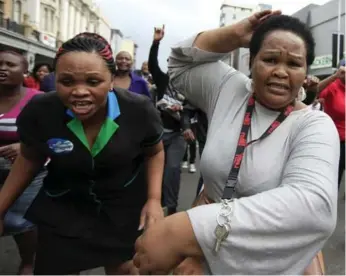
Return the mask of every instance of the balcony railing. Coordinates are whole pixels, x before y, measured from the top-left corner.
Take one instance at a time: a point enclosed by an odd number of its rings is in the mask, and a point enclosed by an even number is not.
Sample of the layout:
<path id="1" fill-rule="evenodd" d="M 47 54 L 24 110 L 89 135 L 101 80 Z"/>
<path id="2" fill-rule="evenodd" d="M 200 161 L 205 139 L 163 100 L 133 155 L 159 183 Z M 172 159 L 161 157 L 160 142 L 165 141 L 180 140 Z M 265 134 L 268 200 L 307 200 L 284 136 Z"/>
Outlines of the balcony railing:
<path id="1" fill-rule="evenodd" d="M 0 28 L 4 28 L 8 30 L 19 34 L 24 35 L 24 26 L 20 24 L 16 23 L 18 22 L 13 21 L 8 18 L 3 18 L 0 13 Z"/>

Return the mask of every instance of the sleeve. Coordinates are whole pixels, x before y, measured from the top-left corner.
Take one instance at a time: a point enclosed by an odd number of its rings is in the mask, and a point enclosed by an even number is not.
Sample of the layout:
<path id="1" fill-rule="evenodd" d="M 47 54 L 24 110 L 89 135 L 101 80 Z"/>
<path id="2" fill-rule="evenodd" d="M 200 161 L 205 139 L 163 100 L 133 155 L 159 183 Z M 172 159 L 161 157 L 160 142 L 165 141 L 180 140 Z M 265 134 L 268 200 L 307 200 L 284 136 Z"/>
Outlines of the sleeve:
<path id="1" fill-rule="evenodd" d="M 208 114 L 208 118 L 211 115 L 214 109 L 220 92 L 225 83 L 234 75 L 238 74 L 242 74 L 220 60 L 226 56 L 224 53 L 214 53 L 205 51 L 193 46 L 195 40 L 197 36 L 193 37 L 184 41 L 172 48 L 171 54 L 169 58 L 168 72 L 173 86 L 188 99 L 188 101 Z"/>
<path id="2" fill-rule="evenodd" d="M 164 78 L 166 74 L 163 72 L 162 71 L 159 66 L 158 59 L 159 42 L 153 42 L 152 46 L 151 46 L 149 55 L 148 64 L 149 72 L 151 73 L 154 83 L 158 83 L 159 82 Z"/>
<path id="3" fill-rule="evenodd" d="M 334 82 L 330 84 L 325 88 L 323 89 L 319 95 L 319 98 L 327 99 L 333 92 L 334 88 Z"/>
<path id="4" fill-rule="evenodd" d="M 42 95 L 42 93 L 33 97 L 25 106 L 22 110 L 17 118 L 16 122 L 17 128 L 17 134 L 18 132 L 20 142 L 24 144 L 24 145 L 38 153 L 43 154 L 43 152 L 40 134 L 42 134 L 42 129 L 40 132 L 39 125 L 39 116 L 38 111 L 41 107 L 39 105 L 39 100 Z"/>
<path id="5" fill-rule="evenodd" d="M 181 113 L 182 117 L 181 115 L 181 124 L 183 131 L 184 131 L 191 128 L 190 117 L 190 110 L 184 108 L 182 112 Z"/>
<path id="6" fill-rule="evenodd" d="M 144 138 L 143 145 L 145 147 L 149 147 L 154 145 L 160 142 L 162 138 L 163 134 L 163 129 L 161 119 L 159 113 L 159 111 L 154 107 L 153 103 L 147 99 L 144 103 L 145 122 L 144 123 L 145 128 L 144 128 L 146 133 Z"/>
<path id="7" fill-rule="evenodd" d="M 169 82 L 169 78 L 167 74 L 166 74 L 160 69 L 158 61 L 159 42 L 153 42 L 153 43 L 150 49 L 149 57 L 148 62 L 148 66 L 150 73 L 152 76 L 153 81 L 157 88 L 157 100 L 161 100 L 163 97 L 167 86 Z"/>
<path id="8" fill-rule="evenodd" d="M 188 214 L 196 237 L 202 249 L 213 274 L 222 274 L 226 271 L 230 275 L 245 274 L 281 274 L 302 275 L 304 269 L 308 266 L 315 255 L 324 245 L 335 229 L 337 216 L 337 193 L 339 150 L 339 140 L 336 128 L 330 118 L 321 112 L 315 111 L 318 115 L 311 118 L 301 125 L 297 134 L 291 141 L 292 145 L 290 154 L 283 172 L 282 181 L 279 187 L 255 195 L 234 200 L 231 204 L 233 211 L 230 217 L 231 221 L 231 230 L 228 237 L 222 245 L 218 254 L 214 255 L 212 251 L 215 241 L 214 230 L 217 224 L 216 217 L 221 208 L 221 204 L 214 204 L 199 207 L 189 210 Z"/>

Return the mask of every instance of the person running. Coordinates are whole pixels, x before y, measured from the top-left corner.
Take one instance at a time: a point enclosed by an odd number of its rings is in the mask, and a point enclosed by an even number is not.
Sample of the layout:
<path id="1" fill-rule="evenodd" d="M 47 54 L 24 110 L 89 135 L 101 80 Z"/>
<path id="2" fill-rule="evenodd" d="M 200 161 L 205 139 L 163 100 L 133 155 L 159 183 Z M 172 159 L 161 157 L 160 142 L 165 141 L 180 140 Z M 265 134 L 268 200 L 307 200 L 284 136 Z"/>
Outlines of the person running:
<path id="1" fill-rule="evenodd" d="M 114 87 L 118 87 L 124 89 L 126 89 L 134 93 L 145 95 L 151 99 L 151 96 L 147 82 L 141 77 L 136 74 L 132 71 L 133 59 L 129 52 L 121 51 L 116 56 L 116 73 L 113 84 L 114 84 Z"/>
<path id="2" fill-rule="evenodd" d="M 22 109 L 34 96 L 41 93 L 35 89 L 22 87 L 24 74 L 28 69 L 28 64 L 26 60 L 20 53 L 8 51 L 2 51 L 0 54 L 0 119 L 0 189 L 1 189 L 16 157 L 18 156 L 20 149 L 19 139 L 16 124 L 16 120 Z M 33 273 L 33 266 L 36 243 L 36 236 L 35 225 L 31 222 L 23 217 L 28 208 L 36 196 L 42 185 L 43 178 L 47 174 L 42 168 L 35 178 L 22 194 L 7 211 L 3 219 L 4 227 L 3 235 L 8 236 L 13 236 L 17 246 L 21 258 L 21 262 L 18 274 L 27 275 Z"/>
<path id="3" fill-rule="evenodd" d="M 37 63 L 33 69 L 31 76 L 26 77 L 24 80 L 24 86 L 28 88 L 32 88 L 37 90 L 41 90 L 42 82 L 45 77 L 52 72 L 52 69 L 50 64 L 46 63 Z"/>
<path id="4" fill-rule="evenodd" d="M 155 28 L 153 40 L 149 55 L 149 70 L 152 75 L 155 84 L 157 88 L 156 93 L 157 105 L 160 112 L 164 130 L 163 140 L 165 153 L 165 165 L 162 192 L 163 190 L 163 196 L 162 200 L 163 206 L 167 207 L 168 215 L 174 214 L 177 210 L 180 186 L 181 170 L 181 162 L 185 153 L 186 143 L 182 134 L 181 114 L 183 102 L 182 104 L 182 99 L 179 100 L 179 95 L 169 83 L 169 76 L 160 69 L 158 61 L 158 55 L 159 45 L 164 36 L 164 25 L 163 28 Z"/>
<path id="5" fill-rule="evenodd" d="M 34 274 L 74 274 L 89 269 L 104 266 L 107 274 L 126 274 L 135 272 L 129 271 L 134 249 L 134 242 L 143 230 L 163 218 L 161 203 L 161 190 L 164 156 L 162 141 L 162 126 L 155 108 L 147 97 L 132 93 L 120 88 L 113 89 L 113 81 L 115 73 L 115 65 L 110 45 L 101 37 L 95 34 L 82 34 L 65 42 L 57 52 L 54 63 L 58 91 L 40 95 L 25 106 L 17 120 L 18 130 L 21 146 L 17 158 L 3 187 L 0 192 L 0 233 L 3 223 L 2 218 L 11 205 L 26 187 L 38 169 L 49 157 L 48 172 L 43 187 L 28 210 L 25 217 L 36 223 L 38 227 L 38 241 L 34 269 Z"/>

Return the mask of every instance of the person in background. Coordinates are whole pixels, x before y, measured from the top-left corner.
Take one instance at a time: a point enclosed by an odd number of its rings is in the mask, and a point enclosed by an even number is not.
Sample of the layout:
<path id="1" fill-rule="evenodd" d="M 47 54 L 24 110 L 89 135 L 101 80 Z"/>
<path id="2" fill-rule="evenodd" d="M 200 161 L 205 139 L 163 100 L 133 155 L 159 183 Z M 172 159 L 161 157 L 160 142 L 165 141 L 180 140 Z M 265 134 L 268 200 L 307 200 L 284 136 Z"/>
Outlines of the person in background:
<path id="1" fill-rule="evenodd" d="M 183 136 L 187 142 L 193 141 L 197 141 L 198 143 L 199 155 L 201 159 L 202 155 L 206 141 L 207 134 L 208 128 L 208 120 L 206 114 L 202 110 L 195 107 L 188 103 L 185 103 L 182 113 L 183 113 L 182 117 L 183 125 Z M 196 196 L 198 196 L 203 186 L 203 178 L 201 173 L 199 180 L 196 193 Z M 192 130 L 191 118 L 194 118 L 196 122 L 194 125 L 195 131 Z"/>
<path id="2" fill-rule="evenodd" d="M 129 52 L 121 51 L 116 56 L 116 73 L 113 84 L 115 88 L 117 87 L 131 91 L 131 92 L 147 96 L 147 97 L 151 98 L 151 96 L 147 82 L 141 77 L 140 77 L 132 71 L 133 62 L 132 57 Z"/>
<path id="3" fill-rule="evenodd" d="M 56 90 L 55 87 L 55 74 L 56 73 L 52 72 L 51 73 L 45 76 L 42 82 L 41 87 L 41 91 L 46 92 L 51 92 Z"/>
<path id="4" fill-rule="evenodd" d="M 54 62 L 54 66 L 57 82 L 57 91 L 43 94 L 29 102 L 24 108 L 17 120 L 18 132 L 21 145 L 17 158 L 0 192 L 0 232 L 2 232 L 4 214 L 29 183 L 33 176 L 49 156 L 48 174 L 44 181 L 44 185 L 25 215 L 38 225 L 38 243 L 35 259 L 34 274 L 62 275 L 75 274 L 88 269 L 104 266 L 106 274 L 132 274 L 130 265 L 134 250 L 134 242 L 141 232 L 163 218 L 161 203 L 161 189 L 164 160 L 163 146 L 161 140 L 163 130 L 157 111 L 148 98 L 119 88 L 113 89 L 113 80 L 115 73 L 115 65 L 111 48 L 104 38 L 92 33 L 84 33 L 65 42 L 57 52 Z"/>
<path id="5" fill-rule="evenodd" d="M 319 99 L 323 100 L 323 104 L 324 112 L 330 116 L 334 122 L 339 134 L 340 142 L 340 155 L 338 177 L 339 184 L 339 188 L 340 188 L 342 177 L 345 170 L 345 105 L 345 60 L 342 60 L 337 71 L 332 75 L 324 80 L 321 81 L 318 85 L 318 94 Z"/>
<path id="6" fill-rule="evenodd" d="M 196 156 L 197 146 L 196 139 L 188 139 L 187 141 L 185 137 L 185 141 L 187 142 L 187 145 L 183 159 L 182 165 L 182 169 L 188 169 L 189 173 L 194 173 L 196 172 L 196 168 L 195 164 L 196 160 Z M 192 131 L 193 135 L 196 136 L 196 129 L 197 119 L 194 115 L 190 117 L 189 118 L 190 122 L 189 129 L 188 131 Z M 185 105 L 184 106 L 184 110 L 186 110 Z M 185 120 L 187 119 L 186 117 Z"/>
<path id="7" fill-rule="evenodd" d="M 144 61 L 142 64 L 141 70 L 136 70 L 133 72 L 147 81 L 149 85 L 149 90 L 152 84 L 153 86 L 153 82 L 152 77 L 149 71 L 148 65 L 148 61 Z"/>
<path id="8" fill-rule="evenodd" d="M 41 93 L 37 89 L 23 87 L 23 75 L 28 69 L 28 64 L 25 58 L 19 53 L 8 51 L 0 52 L 0 120 L 0 189 L 2 189 L 4 183 L 16 158 L 19 154 L 20 150 L 19 136 L 16 125 L 16 120 L 22 109 L 33 97 Z M 33 272 L 33 265 L 37 239 L 36 236 L 36 228 L 34 224 L 28 220 L 24 218 L 25 213 L 38 193 L 42 185 L 43 179 L 46 174 L 45 170 L 41 169 L 29 186 L 25 190 L 9 209 L 4 218 L 4 231 L 2 234 L 6 236 L 13 236 L 17 246 L 21 258 L 21 262 L 18 274 L 23 275 L 31 275 Z"/>
<path id="9" fill-rule="evenodd" d="M 162 190 L 163 194 L 162 196 L 163 204 L 168 210 L 168 215 L 175 213 L 177 209 L 180 186 L 181 168 L 181 162 L 185 153 L 186 143 L 181 132 L 182 127 L 181 122 L 181 115 L 183 98 L 179 98 L 179 93 L 169 84 L 169 76 L 160 69 L 158 61 L 158 55 L 159 45 L 164 36 L 164 25 L 163 28 L 154 28 L 153 42 L 149 54 L 149 69 L 156 87 L 156 91 L 157 105 L 160 112 L 164 130 L 163 140 L 165 153 L 165 165 Z M 160 105 L 161 102 L 165 102 L 165 105 Z"/>
<path id="10" fill-rule="evenodd" d="M 32 88 L 37 90 L 41 90 L 42 82 L 45 77 L 52 72 L 52 68 L 50 64 L 46 63 L 39 63 L 35 65 L 33 69 L 32 74 L 24 79 L 24 86 L 28 88 Z"/>

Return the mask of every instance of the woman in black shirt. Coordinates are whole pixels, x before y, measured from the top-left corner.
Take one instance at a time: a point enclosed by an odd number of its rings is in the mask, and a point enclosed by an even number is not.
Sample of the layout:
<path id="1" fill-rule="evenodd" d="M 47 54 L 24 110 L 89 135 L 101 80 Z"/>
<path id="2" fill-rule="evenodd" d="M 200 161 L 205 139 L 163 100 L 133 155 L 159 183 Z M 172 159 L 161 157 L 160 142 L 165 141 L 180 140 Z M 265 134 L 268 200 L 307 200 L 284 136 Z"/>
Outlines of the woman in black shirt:
<path id="1" fill-rule="evenodd" d="M 151 225 L 163 217 L 161 205 L 161 187 L 164 157 L 161 139 L 162 128 L 159 116 L 148 98 L 120 89 L 113 90 L 113 82 L 115 67 L 112 51 L 108 43 L 102 38 L 94 34 L 82 34 L 64 43 L 57 53 L 55 60 L 56 92 L 41 95 L 33 99 L 22 111 L 17 121 L 21 145 L 21 150 L 0 193 L 0 234 L 3 227 L 2 219 L 6 211 L 25 188 L 38 170 L 49 159 L 48 174 L 44 181 L 43 187 L 27 212 L 26 217 L 38 225 L 38 244 L 35 263 L 35 274 L 74 274 L 87 269 L 104 266 L 107 274 L 130 273 L 129 269 L 134 250 L 134 242 L 144 228 Z"/>

